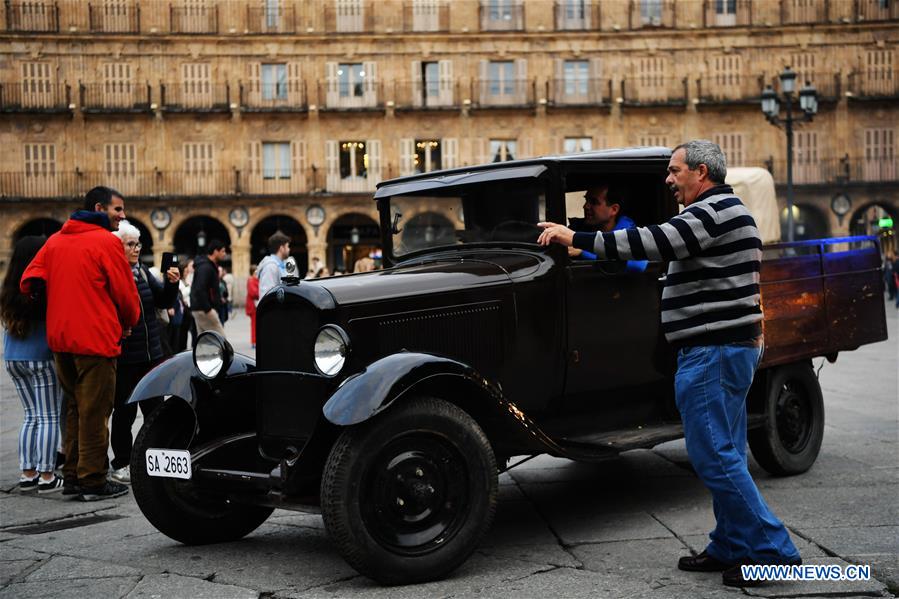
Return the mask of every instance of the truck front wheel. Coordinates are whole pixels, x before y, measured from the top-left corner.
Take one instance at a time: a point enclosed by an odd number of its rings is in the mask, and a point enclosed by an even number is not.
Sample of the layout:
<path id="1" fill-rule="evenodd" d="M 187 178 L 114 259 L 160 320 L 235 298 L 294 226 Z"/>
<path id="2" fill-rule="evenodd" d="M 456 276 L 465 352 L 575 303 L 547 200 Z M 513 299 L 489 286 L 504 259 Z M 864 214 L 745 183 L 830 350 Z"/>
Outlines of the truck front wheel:
<path id="1" fill-rule="evenodd" d="M 497 472 L 495 458 L 489 441 L 474 419 L 455 405 L 436 398 L 420 397 L 402 401 L 371 420 L 345 430 L 333 447 L 325 467 L 321 487 L 321 509 L 326 529 L 342 556 L 359 572 L 383 584 L 408 584 L 438 579 L 448 574 L 468 558 L 492 523 L 497 496 Z"/>
<path id="2" fill-rule="evenodd" d="M 756 461 L 769 473 L 780 476 L 797 474 L 807 471 L 814 463 L 818 455 L 823 438 L 824 422 L 824 409 L 823 398 L 819 383 L 810 365 L 795 363 L 775 368 L 771 375 L 767 394 L 764 426 L 748 431 L 748 442 Z"/>

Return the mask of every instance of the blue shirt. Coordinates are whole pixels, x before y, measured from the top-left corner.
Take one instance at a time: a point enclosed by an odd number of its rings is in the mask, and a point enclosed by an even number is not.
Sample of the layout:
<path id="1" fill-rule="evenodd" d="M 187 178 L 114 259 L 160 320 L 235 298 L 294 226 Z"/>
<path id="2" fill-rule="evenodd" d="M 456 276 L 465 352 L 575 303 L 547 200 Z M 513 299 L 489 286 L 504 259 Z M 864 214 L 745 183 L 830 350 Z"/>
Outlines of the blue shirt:
<path id="1" fill-rule="evenodd" d="M 25 340 L 14 337 L 4 330 L 4 361 L 48 361 L 54 358 L 48 346 L 45 321 L 34 321 L 31 330 Z"/>
<path id="2" fill-rule="evenodd" d="M 628 260 L 625 272 L 644 272 L 648 264 L 648 260 Z M 621 216 L 612 231 L 626 229 L 637 228 L 635 223 L 629 216 Z M 597 260 L 597 255 L 586 250 L 582 250 L 581 259 L 592 260 Z"/>

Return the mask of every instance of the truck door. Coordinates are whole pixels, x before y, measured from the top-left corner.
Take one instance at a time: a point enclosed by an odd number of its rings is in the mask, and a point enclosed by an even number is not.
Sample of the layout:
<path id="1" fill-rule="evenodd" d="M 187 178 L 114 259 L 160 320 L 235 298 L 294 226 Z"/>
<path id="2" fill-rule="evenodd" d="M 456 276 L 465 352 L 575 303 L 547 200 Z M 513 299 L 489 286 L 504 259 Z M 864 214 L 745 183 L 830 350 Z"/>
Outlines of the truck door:
<path id="1" fill-rule="evenodd" d="M 567 396 L 599 392 L 606 389 L 646 385 L 665 378 L 665 354 L 669 351 L 660 334 L 660 277 L 664 270 L 663 263 L 650 263 L 644 272 L 625 272 L 623 261 L 571 261 L 567 268 L 567 372 L 565 390 Z"/>

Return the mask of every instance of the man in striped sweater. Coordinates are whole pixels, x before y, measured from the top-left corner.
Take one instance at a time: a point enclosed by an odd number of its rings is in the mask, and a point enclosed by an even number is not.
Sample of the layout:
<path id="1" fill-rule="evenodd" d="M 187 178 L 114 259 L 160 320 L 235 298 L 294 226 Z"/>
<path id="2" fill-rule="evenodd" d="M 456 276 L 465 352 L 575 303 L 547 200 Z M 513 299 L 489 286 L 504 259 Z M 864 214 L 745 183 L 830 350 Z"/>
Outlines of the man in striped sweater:
<path id="1" fill-rule="evenodd" d="M 746 397 L 763 350 L 759 279 L 762 243 L 755 221 L 729 185 L 725 185 L 726 159 L 718 144 L 698 139 L 676 147 L 670 159 L 666 181 L 685 210 L 664 224 L 610 232 L 578 233 L 555 223 L 539 223 L 544 230 L 538 240 L 543 246 L 553 242 L 593 252 L 601 259 L 670 261 L 662 297 L 661 323 L 667 340 L 677 349 L 676 402 L 681 414 L 688 453 L 697 473 L 712 494 L 716 525 L 706 549 L 698 555 L 680 558 L 679 569 L 693 571 L 722 571 L 724 585 L 749 587 L 738 566 L 754 563 L 801 564 L 799 554 L 783 524 L 766 505 L 748 471 L 746 451 Z"/>

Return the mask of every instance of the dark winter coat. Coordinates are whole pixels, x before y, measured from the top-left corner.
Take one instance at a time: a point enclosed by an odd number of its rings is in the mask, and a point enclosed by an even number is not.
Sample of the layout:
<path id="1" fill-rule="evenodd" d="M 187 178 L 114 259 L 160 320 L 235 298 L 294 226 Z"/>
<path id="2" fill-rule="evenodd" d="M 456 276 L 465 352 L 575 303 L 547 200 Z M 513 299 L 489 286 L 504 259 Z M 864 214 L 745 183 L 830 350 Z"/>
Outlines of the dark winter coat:
<path id="1" fill-rule="evenodd" d="M 161 338 L 162 328 L 156 316 L 156 309 L 167 309 L 173 307 L 178 295 L 178 284 L 167 282 L 163 285 L 153 276 L 146 267 L 141 265 L 132 268 L 141 304 L 140 320 L 132 329 L 132 333 L 124 341 L 122 348 L 122 353 L 118 360 L 119 364 L 135 364 L 155 362 L 164 356 Z"/>
<path id="2" fill-rule="evenodd" d="M 221 298 L 219 290 L 219 284 L 218 267 L 206 256 L 198 256 L 194 262 L 194 275 L 191 285 L 190 302 L 191 310 L 205 312 L 211 309 L 218 309 L 221 303 Z"/>

